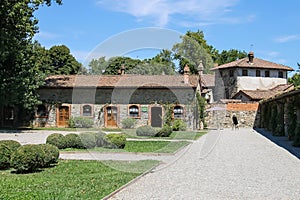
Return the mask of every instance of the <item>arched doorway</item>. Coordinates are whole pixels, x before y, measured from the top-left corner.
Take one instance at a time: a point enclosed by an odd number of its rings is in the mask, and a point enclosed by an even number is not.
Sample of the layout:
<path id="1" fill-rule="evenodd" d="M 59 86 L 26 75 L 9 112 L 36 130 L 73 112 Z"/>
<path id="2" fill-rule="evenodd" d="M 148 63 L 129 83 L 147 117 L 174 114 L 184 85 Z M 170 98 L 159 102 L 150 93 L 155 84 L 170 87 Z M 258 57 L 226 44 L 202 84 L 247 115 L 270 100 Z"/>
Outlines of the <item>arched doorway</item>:
<path id="1" fill-rule="evenodd" d="M 107 106 L 105 109 L 105 127 L 117 127 L 118 113 L 118 108 L 114 106 Z"/>
<path id="2" fill-rule="evenodd" d="M 58 109 L 57 124 L 57 126 L 64 127 L 70 126 L 69 125 L 70 114 L 70 110 L 69 106 L 60 106 Z"/>

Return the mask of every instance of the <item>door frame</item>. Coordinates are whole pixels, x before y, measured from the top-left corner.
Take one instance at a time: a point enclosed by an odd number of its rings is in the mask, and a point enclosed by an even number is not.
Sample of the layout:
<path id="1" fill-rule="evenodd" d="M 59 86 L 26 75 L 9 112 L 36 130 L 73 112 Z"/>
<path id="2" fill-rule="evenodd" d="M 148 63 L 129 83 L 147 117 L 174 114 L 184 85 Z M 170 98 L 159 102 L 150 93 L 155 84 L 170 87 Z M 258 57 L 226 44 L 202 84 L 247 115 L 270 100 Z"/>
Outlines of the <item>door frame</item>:
<path id="1" fill-rule="evenodd" d="M 152 108 L 158 107 L 161 108 L 161 126 L 160 127 L 164 126 L 163 125 L 164 111 L 163 107 L 159 105 L 151 105 L 149 111 L 149 119 L 148 123 L 151 127 L 152 121 Z"/>
<path id="2" fill-rule="evenodd" d="M 56 113 L 56 126 L 59 127 L 66 127 L 70 124 L 68 123 L 65 124 L 67 125 L 60 125 L 59 114 L 60 116 L 60 108 L 64 107 L 68 108 L 68 119 L 70 119 L 71 115 L 71 106 L 68 104 L 61 104 L 63 105 L 59 105 L 56 110 L 57 110 Z"/>
<path id="3" fill-rule="evenodd" d="M 109 127 L 116 128 L 120 127 L 118 126 L 119 122 L 118 124 L 119 120 L 119 107 L 115 105 L 107 105 L 106 107 L 105 105 L 104 112 L 104 127 Z M 116 121 L 116 126 L 108 126 L 108 117 L 107 108 L 116 108 L 116 118 L 115 123 Z"/>

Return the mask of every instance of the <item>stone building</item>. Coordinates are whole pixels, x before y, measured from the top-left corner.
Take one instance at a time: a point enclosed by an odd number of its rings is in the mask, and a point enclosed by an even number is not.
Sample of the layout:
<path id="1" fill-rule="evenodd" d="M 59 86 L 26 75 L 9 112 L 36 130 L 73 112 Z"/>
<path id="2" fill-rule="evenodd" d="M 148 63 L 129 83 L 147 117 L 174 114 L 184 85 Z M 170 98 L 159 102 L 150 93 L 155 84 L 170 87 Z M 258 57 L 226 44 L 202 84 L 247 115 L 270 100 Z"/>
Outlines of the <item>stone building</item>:
<path id="1" fill-rule="evenodd" d="M 246 58 L 241 59 L 225 64 L 215 67 L 212 69 L 215 73 L 215 84 L 214 97 L 215 101 L 222 99 L 230 99 L 234 97 L 239 91 L 244 90 L 250 91 L 265 90 L 269 90 L 273 88 L 278 85 L 282 85 L 287 84 L 287 71 L 293 71 L 293 69 L 284 65 L 278 64 L 254 57 L 254 53 L 250 52 Z"/>
<path id="2" fill-rule="evenodd" d="M 43 103 L 37 107 L 34 124 L 38 126 L 54 126 L 63 127 L 68 126 L 69 117 L 76 117 L 80 116 L 92 119 L 96 127 L 122 127 L 122 120 L 126 118 L 135 118 L 138 126 L 147 124 L 156 127 L 162 127 L 165 113 L 165 105 L 173 104 L 172 119 L 182 119 L 187 125 L 188 129 L 197 129 L 199 124 L 197 103 L 195 97 L 197 92 L 200 92 L 200 86 L 199 75 L 190 75 L 188 66 L 184 70 L 184 75 L 133 75 L 125 74 L 123 70 L 119 75 L 99 75 L 95 76 L 89 75 L 51 76 L 45 79 L 45 86 L 40 88 L 38 92 L 40 99 Z M 207 76 L 202 74 L 204 82 L 208 85 L 209 81 L 205 81 Z M 208 79 L 211 81 L 211 75 Z"/>

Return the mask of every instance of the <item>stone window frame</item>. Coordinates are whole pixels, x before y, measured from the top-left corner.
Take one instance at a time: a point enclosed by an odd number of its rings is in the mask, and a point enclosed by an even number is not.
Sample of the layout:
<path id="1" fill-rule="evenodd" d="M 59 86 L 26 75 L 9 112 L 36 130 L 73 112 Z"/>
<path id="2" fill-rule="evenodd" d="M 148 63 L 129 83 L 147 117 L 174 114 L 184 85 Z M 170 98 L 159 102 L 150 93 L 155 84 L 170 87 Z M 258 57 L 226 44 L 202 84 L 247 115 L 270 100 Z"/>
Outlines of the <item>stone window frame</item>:
<path id="1" fill-rule="evenodd" d="M 137 119 L 141 118 L 141 108 L 140 104 L 129 104 L 128 107 L 128 115 L 130 118 L 134 118 Z M 131 107 L 137 107 L 138 111 L 137 116 L 131 116 L 131 112 L 130 111 Z"/>
<path id="2" fill-rule="evenodd" d="M 248 76 L 248 70 L 246 69 L 242 69 L 242 76 Z"/>
<path id="3" fill-rule="evenodd" d="M 175 104 L 177 105 L 174 105 L 173 109 L 172 118 L 173 120 L 178 119 L 183 119 L 185 116 L 185 109 L 184 105 L 179 104 Z M 175 117 L 175 108 L 177 107 L 181 107 L 182 111 L 181 116 L 179 117 Z"/>
<path id="4" fill-rule="evenodd" d="M 40 104 L 39 106 L 38 104 L 35 112 L 35 118 L 48 118 L 49 114 L 47 108 L 47 106 L 43 104 Z M 45 114 L 44 115 L 40 114 L 39 113 L 39 107 L 40 107 L 43 106 L 44 108 L 44 112 Z"/>
<path id="5" fill-rule="evenodd" d="M 256 77 L 261 77 L 261 70 L 257 69 L 256 72 Z"/>
<path id="6" fill-rule="evenodd" d="M 82 104 L 81 106 L 80 115 L 83 117 L 88 117 L 86 118 L 91 117 L 91 119 L 94 115 L 94 105 L 90 104 Z M 84 115 L 84 107 L 86 106 L 90 106 L 91 111 L 90 114 L 91 115 Z"/>

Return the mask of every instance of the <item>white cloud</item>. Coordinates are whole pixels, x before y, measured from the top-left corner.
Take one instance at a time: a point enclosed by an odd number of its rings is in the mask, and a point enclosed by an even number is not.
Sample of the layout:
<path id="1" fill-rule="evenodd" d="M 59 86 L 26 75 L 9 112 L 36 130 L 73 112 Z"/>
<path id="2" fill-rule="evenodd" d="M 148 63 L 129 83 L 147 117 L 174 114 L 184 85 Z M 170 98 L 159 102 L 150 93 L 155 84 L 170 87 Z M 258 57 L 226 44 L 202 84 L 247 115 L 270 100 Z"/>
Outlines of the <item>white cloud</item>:
<path id="1" fill-rule="evenodd" d="M 275 39 L 276 42 L 280 43 L 284 43 L 292 41 L 298 40 L 300 39 L 300 35 L 285 35 L 287 36 L 282 36 Z"/>
<path id="2" fill-rule="evenodd" d="M 43 39 L 52 39 L 59 38 L 60 36 L 60 35 L 53 33 L 42 31 L 38 32 L 35 36 L 36 38 Z"/>
<path id="3" fill-rule="evenodd" d="M 207 0 L 184 0 L 186 1 L 178 0 L 151 0 L 153 1 L 145 0 L 113 0 L 115 1 L 107 0 L 99 0 L 97 5 L 99 5 L 112 10 L 129 14 L 135 17 L 140 21 L 151 20 L 152 23 L 157 26 L 164 27 L 171 21 L 175 23 L 180 23 L 178 16 L 182 15 L 191 19 L 192 23 L 205 24 L 210 24 L 220 20 L 224 17 L 225 14 L 231 12 L 230 8 L 236 5 L 239 0 L 213 0 L 215 1 Z"/>

